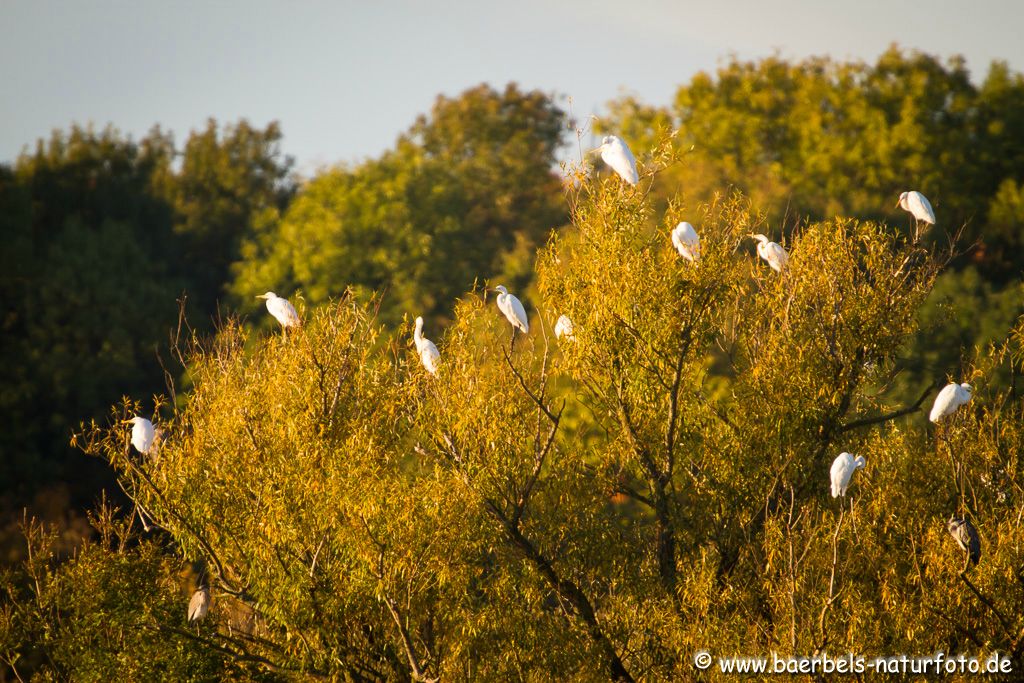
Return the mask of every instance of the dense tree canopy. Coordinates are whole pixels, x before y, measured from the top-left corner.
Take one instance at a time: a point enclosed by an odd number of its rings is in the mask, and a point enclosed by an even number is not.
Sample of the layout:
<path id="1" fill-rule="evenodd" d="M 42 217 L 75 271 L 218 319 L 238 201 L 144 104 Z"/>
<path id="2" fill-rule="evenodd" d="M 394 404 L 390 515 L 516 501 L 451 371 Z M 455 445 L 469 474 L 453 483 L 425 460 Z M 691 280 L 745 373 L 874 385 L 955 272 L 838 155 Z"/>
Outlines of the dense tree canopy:
<path id="1" fill-rule="evenodd" d="M 44 463 L 65 463 L 71 425 L 86 419 L 74 444 L 110 467 L 127 496 L 120 515 L 103 506 L 92 519 L 97 538 L 67 556 L 57 535 L 27 524 L 28 562 L 3 571 L 0 674 L 90 678 L 427 680 L 470 679 L 688 680 L 694 654 L 1003 652 L 1024 668 L 1022 539 L 1024 408 L 1017 387 L 1024 355 L 1021 285 L 1024 214 L 1024 78 L 997 62 L 977 84 L 961 63 L 892 50 L 873 65 L 828 60 L 733 62 L 684 84 L 668 108 L 622 98 L 600 125 L 626 138 L 640 162 L 639 186 L 582 166 L 558 177 L 556 158 L 568 121 L 550 97 L 511 86 L 443 97 L 378 159 L 323 170 L 296 188 L 279 150 L 280 128 L 209 124 L 180 148 L 159 128 L 137 143 L 110 129 L 61 132 L 0 172 L 2 350 L 0 465 L 25 486 Z M 528 305 L 531 333 L 515 335 L 479 282 L 507 283 Z M 938 426 L 924 419 L 937 387 L 949 381 L 972 383 L 975 399 Z M 939 224 L 918 241 L 895 198 L 909 188 L 923 191 L 935 204 Z M 282 336 L 272 326 L 254 296 L 269 289 L 296 300 L 304 325 Z M 842 499 L 830 497 L 828 468 L 842 450 L 867 458 Z M 982 562 L 972 567 L 945 527 L 953 514 L 968 518 L 982 537 Z M 441 355 L 437 376 L 426 373 L 410 339 L 414 316 L 424 315 Z M 161 431 L 156 451 L 144 457 L 131 448 L 126 418 L 151 415 Z M 751 232 L 778 239 L 790 253 L 789 267 L 777 273 L 755 257 Z M 702 256 L 693 264 L 675 252 L 668 233 L 682 219 L 696 225 Z M 199 625 L 184 622 L 187 599 L 200 580 L 212 584 L 212 611 Z M 191 303 L 190 326 L 166 349 L 183 291 Z M 551 327 L 561 314 L 573 320 L 574 335 L 556 339 Z M 178 395 L 157 397 L 169 379 Z"/>
<path id="2" fill-rule="evenodd" d="M 1020 180 L 1024 177 L 1024 78 L 997 61 L 979 86 L 972 82 L 961 58 L 953 58 L 945 65 L 932 56 L 891 48 L 874 65 L 821 58 L 792 62 L 775 57 L 755 62 L 730 61 L 713 74 L 701 73 L 679 88 L 671 107 L 653 107 L 627 97 L 611 104 L 612 116 L 602 126 L 620 131 L 637 150 L 652 150 L 659 137 L 673 130 L 675 155 L 683 160 L 660 173 L 653 188 L 662 206 L 679 192 L 690 207 L 730 188 L 741 189 L 784 235 L 803 221 L 848 216 L 909 226 L 907 214 L 894 206 L 901 191 L 919 190 L 933 201 L 939 222 L 927 237 L 936 245 L 954 244 L 962 255 L 943 276 L 932 304 L 944 304 L 978 322 L 956 337 L 969 348 L 1005 335 L 1016 316 L 1024 312 L 1018 284 L 1024 269 Z M 939 327 L 926 326 L 900 360 L 911 385 L 930 375 L 953 371 L 959 363 L 960 344 L 932 345 L 936 338 L 949 339 Z M 923 323 L 942 320 L 943 313 L 931 304 L 922 309 Z M 963 270 L 973 266 L 983 274 L 984 285 Z"/>
<path id="3" fill-rule="evenodd" d="M 523 92 L 511 84 L 502 92 L 483 85 L 454 98 L 439 97 L 428 116 L 423 116 L 381 157 L 356 166 L 330 169 L 308 182 L 283 217 L 269 216 L 252 240 L 246 244 L 233 287 L 245 307 L 254 307 L 254 295 L 275 287 L 286 292 L 300 287 L 308 304 L 319 304 L 353 286 L 358 293 L 385 292 L 381 320 L 393 324 L 412 311 L 441 320 L 450 316 L 454 300 L 484 278 L 499 279 L 516 288 L 530 283 L 533 253 L 551 231 L 566 221 L 554 159 L 566 126 L 564 114 L 542 92 Z"/>
<path id="4" fill-rule="evenodd" d="M 1018 254 L 1006 253 L 1002 235 L 985 230 L 993 201 L 1005 180 L 1017 181 L 1024 171 L 1024 77 L 995 62 L 979 87 L 972 82 L 962 60 L 953 58 L 946 66 L 931 56 L 916 53 L 908 55 L 893 47 L 873 65 L 818 58 L 794 63 L 773 57 L 756 62 L 731 61 L 713 75 L 702 73 L 678 89 L 672 106 L 661 109 L 627 99 L 612 103 L 613 117 L 605 126 L 623 131 L 632 144 L 647 150 L 664 129 L 679 129 L 675 144 L 682 149 L 693 147 L 688 163 L 666 170 L 659 186 L 669 196 L 679 186 L 690 201 L 704 201 L 723 188 L 735 187 L 747 193 L 776 223 L 788 215 L 791 222 L 805 215 L 817 219 L 840 215 L 896 219 L 904 218 L 894 204 L 900 192 L 915 188 L 934 200 L 942 234 L 953 235 L 966 223 L 968 243 L 975 238 L 1010 262 L 1002 264 L 1004 277 L 1016 278 L 1024 263 Z M 1004 206 L 1014 189 L 1007 185 Z"/>
<path id="5" fill-rule="evenodd" d="M 946 258 L 882 224 L 839 219 L 807 224 L 791 237 L 789 269 L 775 274 L 741 246 L 750 228 L 764 223 L 742 197 L 715 202 L 688 213 L 702 233 L 702 256 L 696 264 L 681 259 L 667 239 L 680 208 L 655 220 L 653 198 L 606 175 L 571 194 L 572 225 L 540 254 L 532 333 L 511 344 L 511 329 L 490 300 L 464 298 L 441 341 L 441 370 L 429 376 L 406 340 L 388 342 L 369 310 L 350 296 L 310 312 L 297 333 L 256 337 L 234 323 L 223 329 L 212 347 L 192 350 L 193 388 L 188 405 L 160 425 L 167 431 L 158 452 L 145 458 L 128 449 L 124 420 L 138 409 L 130 403 L 114 408 L 112 429 L 94 425 L 80 435 L 82 448 L 111 462 L 142 516 L 156 524 L 214 587 L 214 607 L 197 632 L 200 643 L 236 667 L 251 664 L 270 675 L 386 680 L 549 678 L 677 680 L 691 675 L 694 652 L 934 652 L 1007 653 L 1021 667 L 1024 590 L 1018 576 L 1024 407 L 1016 394 L 989 383 L 998 370 L 1021 369 L 1020 336 L 982 356 L 965 358 L 965 375 L 976 387 L 975 401 L 935 428 L 919 410 L 931 388 L 911 407 L 890 403 L 874 389 L 893 369 Z M 966 515 L 982 533 L 983 561 L 965 572 L 965 555 L 945 530 L 950 514 Z M 869 463 L 840 500 L 829 496 L 828 466 L 841 450 L 863 455 Z M 184 590 L 179 614 L 146 621 L 169 639 L 183 639 Z M 560 313 L 574 320 L 574 338 L 555 341 L 549 327 Z M 5 645 L 8 658 L 21 647 L 15 629 Z M 20 615 L 39 597 L 30 593 L 16 601 Z"/>
<path id="6" fill-rule="evenodd" d="M 126 395 L 143 396 L 166 389 L 158 354 L 177 324 L 179 298 L 184 294 L 190 302 L 190 320 L 201 330 L 210 328 L 229 263 L 255 214 L 282 203 L 288 192 L 282 184 L 288 168 L 275 146 L 281 135 L 275 123 L 261 131 L 244 122 L 221 129 L 212 120 L 204 131 L 191 134 L 182 152 L 176 152 L 171 136 L 156 128 L 138 143 L 109 128 L 99 131 L 74 126 L 68 134 L 58 132 L 18 159 L 12 168 L 0 168 L 0 224 L 4 245 L 0 288 L 4 309 L 0 339 L 0 454 L 0 490 L 57 479 L 77 479 L 82 464 L 66 446 L 74 423 L 104 413 L 103 405 Z M 96 493 L 95 481 L 79 492 L 91 499 Z"/>

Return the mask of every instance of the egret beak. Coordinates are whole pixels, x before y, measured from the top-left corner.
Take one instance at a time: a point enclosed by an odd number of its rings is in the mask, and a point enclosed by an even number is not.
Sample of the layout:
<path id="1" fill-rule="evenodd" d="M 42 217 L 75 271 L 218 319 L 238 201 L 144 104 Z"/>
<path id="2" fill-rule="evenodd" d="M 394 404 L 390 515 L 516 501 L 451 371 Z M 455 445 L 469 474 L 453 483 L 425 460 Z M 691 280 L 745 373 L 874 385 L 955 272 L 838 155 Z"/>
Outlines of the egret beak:
<path id="1" fill-rule="evenodd" d="M 600 147 L 592 149 L 587 152 L 588 155 L 599 153 L 603 150 L 603 145 Z"/>
<path id="2" fill-rule="evenodd" d="M 267 298 L 266 295 L 258 295 L 254 298 L 261 299 L 265 299 Z"/>
<path id="3" fill-rule="evenodd" d="M 899 208 L 900 206 L 900 200 L 897 200 L 897 202 L 895 206 L 895 208 Z"/>

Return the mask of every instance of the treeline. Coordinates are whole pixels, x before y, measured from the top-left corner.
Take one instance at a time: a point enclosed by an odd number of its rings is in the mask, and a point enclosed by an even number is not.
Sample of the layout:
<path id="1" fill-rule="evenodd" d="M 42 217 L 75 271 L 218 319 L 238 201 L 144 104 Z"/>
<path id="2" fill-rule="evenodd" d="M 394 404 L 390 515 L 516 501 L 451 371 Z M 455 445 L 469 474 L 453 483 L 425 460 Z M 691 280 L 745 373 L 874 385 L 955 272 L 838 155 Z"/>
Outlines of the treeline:
<path id="1" fill-rule="evenodd" d="M 280 150 L 281 128 L 210 122 L 177 147 L 172 135 L 157 128 L 137 142 L 110 128 L 100 131 L 78 127 L 54 135 L 0 171 L 0 233 L 5 244 L 0 282 L 4 312 L 0 345 L 0 461 L 2 489 L 25 494 L 46 480 L 79 480 L 84 463 L 66 447 L 71 428 L 123 395 L 144 396 L 165 390 L 170 335 L 180 335 L 177 301 L 186 297 L 189 325 L 205 334 L 225 315 L 256 310 L 255 294 L 271 289 L 316 305 L 351 288 L 364 296 L 381 293 L 381 319 L 392 326 L 414 311 L 441 325 L 449 320 L 454 300 L 483 279 L 499 279 L 520 292 L 531 285 L 533 253 L 567 218 L 556 159 L 574 124 L 549 96 L 508 86 L 503 92 L 484 86 L 438 101 L 380 158 L 324 170 L 299 186 Z M 942 245 L 957 237 L 962 256 L 938 281 L 915 344 L 904 353 L 897 391 L 912 392 L 923 376 L 951 371 L 962 349 L 999 338 L 1022 307 L 1018 279 L 1024 264 L 1024 80 L 998 62 L 976 86 L 959 59 L 944 65 L 933 57 L 893 50 L 873 65 L 816 59 L 793 63 L 773 58 L 754 63 L 732 61 L 713 74 L 699 74 L 678 90 L 673 105 L 659 109 L 631 99 L 614 101 L 600 127 L 619 132 L 642 157 L 665 132 L 676 131 L 672 153 L 679 159 L 655 179 L 653 188 L 660 214 L 677 191 L 689 210 L 730 188 L 741 190 L 764 212 L 775 235 L 788 234 L 804 220 L 843 215 L 907 223 L 894 204 L 900 191 L 917 188 L 933 200 L 940 222 L 929 238 Z M 88 498 L 96 489 L 95 480 L 79 489 Z"/>
<path id="2" fill-rule="evenodd" d="M 548 96 L 508 86 L 503 92 L 482 85 L 454 99 L 442 98 L 399 139 L 394 150 L 358 166 L 330 168 L 298 187 L 291 160 L 280 153 L 281 130 L 275 122 L 260 130 L 243 121 L 229 126 L 212 121 L 177 147 L 172 136 L 158 128 L 137 142 L 110 128 L 99 131 L 78 127 L 54 135 L 0 171 L 0 234 L 5 245 L 0 283 L 4 310 L 0 357 L 0 490 L 19 505 L 46 482 L 70 482 L 77 507 L 92 503 L 104 475 L 67 445 L 78 422 L 99 417 L 122 396 L 144 397 L 167 391 L 167 381 L 189 383 L 169 348 L 213 331 L 215 321 L 257 309 L 255 294 L 272 289 L 316 305 L 351 288 L 365 296 L 382 292 L 381 320 L 393 325 L 413 309 L 441 323 L 450 315 L 455 299 L 482 278 L 499 277 L 524 287 L 531 279 L 533 252 L 566 217 L 554 158 L 565 132 L 565 117 Z M 179 301 L 186 300 L 184 323 L 179 318 Z"/>
<path id="3" fill-rule="evenodd" d="M 918 190 L 932 200 L 939 222 L 927 238 L 935 247 L 953 246 L 959 256 L 941 276 L 920 314 L 922 327 L 898 358 L 901 372 L 892 383 L 893 394 L 909 398 L 922 383 L 959 367 L 961 353 L 999 340 L 1024 308 L 1020 278 L 1024 270 L 1024 77 L 995 61 L 980 82 L 973 82 L 961 57 L 943 63 L 932 56 L 890 49 L 873 64 L 816 59 L 792 62 L 773 57 L 756 62 L 731 61 L 712 74 L 702 73 L 678 89 L 671 106 L 653 107 L 629 97 L 610 103 L 611 115 L 603 127 L 620 132 L 636 150 L 652 149 L 659 137 L 675 130 L 671 153 L 681 160 L 658 175 L 652 190 L 663 208 L 678 193 L 688 208 L 731 188 L 740 189 L 765 216 L 774 235 L 789 236 L 802 222 L 844 216 L 886 221 L 909 229 L 909 217 L 894 205 L 902 191 Z"/>
<path id="4" fill-rule="evenodd" d="M 3 242 L 0 295 L 4 307 L 0 340 L 0 477 L 3 493 L 27 494 L 43 482 L 70 481 L 88 503 L 97 493 L 97 471 L 82 480 L 86 464 L 67 447 L 74 424 L 103 413 L 103 405 L 123 395 L 143 396 L 166 390 L 163 363 L 169 363 L 167 350 L 178 321 L 178 301 L 187 296 L 190 321 L 208 332 L 243 239 L 251 233 L 253 222 L 265 212 L 284 210 L 294 192 L 288 161 L 279 151 L 281 132 L 275 123 L 260 131 L 244 122 L 223 127 L 211 120 L 204 130 L 192 133 L 180 149 L 169 134 L 156 127 L 138 143 L 109 128 L 99 131 L 77 127 L 38 143 L 34 152 L 23 154 L 12 167 L 0 167 L 0 234 Z"/>
<path id="5" fill-rule="evenodd" d="M 533 292 L 533 253 L 570 218 L 557 159 L 577 126 L 550 95 L 509 86 L 502 91 L 482 85 L 453 98 L 441 97 L 379 158 L 323 170 L 301 183 L 280 150 L 281 128 L 211 122 L 180 144 L 159 127 L 137 142 L 112 129 L 58 132 L 0 171 L 0 300 L 4 305 L 0 353 L 0 489 L 18 506 L 45 482 L 70 481 L 80 506 L 93 500 L 101 473 L 67 445 L 78 421 L 99 417 L 123 395 L 141 398 L 165 391 L 169 380 L 187 389 L 190 375 L 171 360 L 171 342 L 213 332 L 216 321 L 258 310 L 254 295 L 272 289 L 308 309 L 350 289 L 364 300 L 379 292 L 379 320 L 393 328 L 407 315 L 424 314 L 432 330 L 451 322 L 454 301 L 482 280 L 500 281 L 529 298 Z M 928 382 L 959 369 L 962 353 L 1001 338 L 1021 309 L 1020 275 L 1024 261 L 1024 78 L 996 62 L 982 81 L 972 82 L 963 62 L 892 50 L 871 65 L 828 60 L 731 62 L 680 87 L 671 106 L 657 108 L 628 98 L 612 102 L 598 129 L 618 132 L 646 163 L 664 133 L 675 133 L 666 155 L 676 160 L 653 178 L 651 226 L 666 213 L 691 215 L 703 203 L 735 188 L 749 196 L 774 238 L 788 240 L 805 222 L 839 215 L 909 224 L 895 203 L 900 190 L 919 189 L 932 200 L 940 221 L 928 238 L 937 247 L 955 238 L 960 257 L 940 277 L 921 311 L 917 336 L 898 352 L 896 376 L 885 385 L 894 399 L 915 394 Z M 184 298 L 188 325 L 179 324 L 178 302 Z"/>

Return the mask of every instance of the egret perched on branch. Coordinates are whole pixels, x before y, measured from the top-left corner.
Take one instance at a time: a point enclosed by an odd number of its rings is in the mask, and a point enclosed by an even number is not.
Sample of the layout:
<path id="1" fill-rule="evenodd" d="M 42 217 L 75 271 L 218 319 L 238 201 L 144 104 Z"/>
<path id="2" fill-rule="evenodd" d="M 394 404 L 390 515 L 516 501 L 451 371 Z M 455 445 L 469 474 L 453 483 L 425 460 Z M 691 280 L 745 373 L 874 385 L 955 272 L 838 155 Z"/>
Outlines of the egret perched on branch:
<path id="1" fill-rule="evenodd" d="M 845 496 L 848 486 L 855 471 L 865 467 L 866 462 L 864 458 L 860 456 L 856 457 L 847 452 L 842 452 L 833 462 L 830 472 L 832 497 Z"/>
<path id="2" fill-rule="evenodd" d="M 255 298 L 266 300 L 266 306 L 271 315 L 280 323 L 285 330 L 300 326 L 301 322 L 293 305 L 286 299 L 268 291 L 264 295 L 259 295 Z"/>
<path id="3" fill-rule="evenodd" d="M 610 167 L 627 183 L 631 185 L 637 185 L 639 178 L 635 158 L 626 143 L 615 135 L 610 135 L 603 138 L 602 143 L 598 148 L 592 149 L 591 153 L 600 153 L 602 160 Z"/>
<path id="4" fill-rule="evenodd" d="M 422 363 L 426 370 L 432 374 L 436 374 L 437 369 L 440 358 L 439 352 L 435 344 L 430 340 L 424 337 L 422 333 L 423 323 L 423 317 L 417 317 L 415 321 L 414 341 Z"/>
<path id="5" fill-rule="evenodd" d="M 139 453 L 146 455 L 153 446 L 156 436 L 156 431 L 152 422 L 145 418 L 136 416 L 127 421 L 133 425 L 131 433 L 131 443 Z"/>
<path id="6" fill-rule="evenodd" d="M 502 312 L 512 325 L 514 329 L 519 329 L 526 335 L 529 330 L 529 326 L 527 317 L 524 306 L 517 297 L 509 293 L 503 285 L 499 285 L 493 289 L 498 292 L 497 303 L 498 308 Z"/>
<path id="7" fill-rule="evenodd" d="M 672 231 L 671 236 L 672 243 L 680 254 L 689 261 L 694 262 L 698 260 L 700 250 L 699 237 L 694 227 L 688 222 L 679 222 L 676 228 Z"/>
<path id="8" fill-rule="evenodd" d="M 929 224 L 934 225 L 936 221 L 933 209 L 928 199 L 922 193 L 916 191 L 902 192 L 896 205 L 912 214 L 915 220 Z"/>
<path id="9" fill-rule="evenodd" d="M 188 608 L 188 623 L 201 621 L 207 615 L 210 603 L 210 595 L 208 586 L 204 584 L 199 587 L 193 594 L 190 600 Z"/>
<path id="10" fill-rule="evenodd" d="M 788 265 L 789 256 L 785 249 L 777 243 L 769 240 L 768 237 L 762 234 L 751 234 L 750 237 L 758 240 L 757 251 L 758 255 L 770 265 L 775 271 L 780 272 Z"/>
<path id="11" fill-rule="evenodd" d="M 565 337 L 566 339 L 570 340 L 574 339 L 574 330 L 572 321 L 565 315 L 561 315 L 556 322 L 554 329 L 557 338 Z"/>
<path id="12" fill-rule="evenodd" d="M 935 400 L 929 416 L 931 422 L 936 423 L 943 418 L 954 413 L 958 408 L 971 400 L 973 388 L 970 384 L 965 383 L 961 384 L 950 383 L 940 391 Z"/>
<path id="13" fill-rule="evenodd" d="M 957 542 L 962 549 L 968 553 L 968 562 L 972 564 L 977 565 L 980 559 L 981 553 L 980 540 L 976 530 L 969 520 L 963 517 L 952 516 L 949 521 L 947 527 L 949 532 Z"/>

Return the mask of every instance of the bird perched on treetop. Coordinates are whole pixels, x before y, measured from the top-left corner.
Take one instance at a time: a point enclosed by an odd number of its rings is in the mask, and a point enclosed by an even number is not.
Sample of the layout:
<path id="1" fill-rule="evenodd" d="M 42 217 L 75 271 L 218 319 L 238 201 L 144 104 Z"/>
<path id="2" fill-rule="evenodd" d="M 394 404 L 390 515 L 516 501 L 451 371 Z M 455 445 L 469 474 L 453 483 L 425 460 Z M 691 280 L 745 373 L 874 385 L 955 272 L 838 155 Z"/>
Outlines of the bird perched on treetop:
<path id="1" fill-rule="evenodd" d="M 277 295 L 273 292 L 269 291 L 262 295 L 259 295 L 255 298 L 265 299 L 267 309 L 270 313 L 282 326 L 285 330 L 300 326 L 301 322 L 293 305 L 286 299 Z"/>
<path id="2" fill-rule="evenodd" d="M 860 456 L 855 458 L 849 452 L 842 452 L 833 462 L 830 472 L 832 497 L 845 496 L 848 487 L 853 474 L 857 469 L 864 468 L 866 463 L 865 459 Z"/>
<path id="3" fill-rule="evenodd" d="M 414 341 L 422 363 L 426 370 L 432 374 L 436 374 L 440 357 L 439 351 L 434 343 L 422 335 L 423 317 L 417 317 L 415 321 Z"/>
<path id="4" fill-rule="evenodd" d="M 672 231 L 671 236 L 672 242 L 680 255 L 692 262 L 698 261 L 700 249 L 699 241 L 699 237 L 694 227 L 688 222 L 679 222 L 676 228 Z"/>
<path id="5" fill-rule="evenodd" d="M 600 146 L 591 151 L 591 153 L 600 153 L 602 160 L 618 174 L 628 185 L 637 185 L 639 178 L 635 158 L 626 143 L 614 134 L 604 137 Z"/>
<path id="6" fill-rule="evenodd" d="M 493 289 L 498 292 L 497 303 L 498 308 L 502 312 L 512 325 L 514 329 L 520 329 L 525 335 L 529 330 L 529 325 L 524 306 L 518 298 L 508 292 L 508 291 L 503 285 L 499 285 Z"/>
<path id="7" fill-rule="evenodd" d="M 775 242 L 769 240 L 768 237 L 762 234 L 751 234 L 750 237 L 758 240 L 757 251 L 758 255 L 770 265 L 775 271 L 780 272 L 788 265 L 789 256 L 783 247 Z"/>
<path id="8" fill-rule="evenodd" d="M 968 561 L 972 564 L 977 565 L 981 555 L 980 540 L 976 530 L 969 520 L 963 517 L 952 516 L 949 521 L 947 527 L 949 532 L 957 542 L 961 548 L 968 553 Z"/>
<path id="9" fill-rule="evenodd" d="M 929 224 L 934 225 L 936 221 L 933 209 L 928 199 L 918 191 L 901 192 L 897 206 L 907 211 L 913 215 L 915 220 Z"/>
<path id="10" fill-rule="evenodd" d="M 954 413 L 958 408 L 971 400 L 973 389 L 971 385 L 966 383 L 960 384 L 950 383 L 940 391 L 935 400 L 929 416 L 931 422 L 936 423 L 943 418 Z"/>

